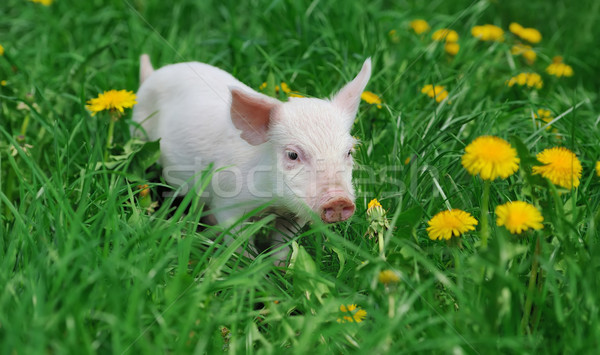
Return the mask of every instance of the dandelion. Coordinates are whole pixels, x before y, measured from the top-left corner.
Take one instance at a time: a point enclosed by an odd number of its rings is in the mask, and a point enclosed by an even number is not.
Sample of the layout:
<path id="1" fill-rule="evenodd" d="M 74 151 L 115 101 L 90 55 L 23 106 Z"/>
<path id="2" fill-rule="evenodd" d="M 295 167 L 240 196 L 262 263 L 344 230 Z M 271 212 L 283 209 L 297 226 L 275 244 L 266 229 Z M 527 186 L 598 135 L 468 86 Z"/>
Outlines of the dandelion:
<path id="1" fill-rule="evenodd" d="M 276 86 L 275 91 L 278 92 L 280 87 L 281 89 L 281 91 L 285 93 L 288 97 L 304 97 L 304 96 L 297 92 L 292 90 L 288 85 L 287 83 L 281 81 L 280 86 Z"/>
<path id="2" fill-rule="evenodd" d="M 141 207 L 146 210 L 147 213 L 150 214 L 154 213 L 156 209 L 159 205 L 158 202 L 152 200 L 150 193 L 150 190 L 148 184 L 141 184 L 143 185 L 138 185 L 137 188 L 140 189 L 139 196 L 140 196 L 139 201 L 140 207 Z"/>
<path id="3" fill-rule="evenodd" d="M 382 208 L 382 206 L 377 199 L 372 199 L 368 204 L 367 214 L 368 213 L 372 213 L 371 211 L 375 209 L 376 208 Z"/>
<path id="4" fill-rule="evenodd" d="M 551 122 L 554 118 L 552 115 L 551 111 L 550 111 L 546 109 L 538 109 L 536 114 L 535 112 L 534 114 L 534 118 L 543 121 L 544 123 L 548 123 Z M 546 130 L 550 130 L 551 126 L 549 124 L 547 128 L 546 126 Z"/>
<path id="5" fill-rule="evenodd" d="M 367 316 L 367 312 L 354 304 L 348 305 L 347 306 L 342 304 L 340 307 L 340 311 L 343 313 L 347 313 L 342 318 L 338 318 L 337 321 L 339 323 L 354 322 L 359 323 L 363 321 Z"/>
<path id="6" fill-rule="evenodd" d="M 411 20 L 410 26 L 415 33 L 417 34 L 421 34 L 430 30 L 430 26 L 429 25 L 425 20 L 421 19 L 416 19 L 412 21 Z"/>
<path id="7" fill-rule="evenodd" d="M 6 86 L 7 85 L 7 81 L 5 80 L 1 80 L 0 82 L 0 86 Z"/>
<path id="8" fill-rule="evenodd" d="M 4 54 L 4 48 L 0 43 L 0 56 L 3 56 Z"/>
<path id="9" fill-rule="evenodd" d="M 432 34 L 432 39 L 436 41 L 444 41 L 446 42 L 444 46 L 445 51 L 449 54 L 453 56 L 459 52 L 460 46 L 457 42 L 458 42 L 459 37 L 457 32 L 449 29 L 444 28 L 436 31 Z"/>
<path id="10" fill-rule="evenodd" d="M 282 90 L 285 94 L 289 94 L 292 91 L 289 87 L 287 83 L 283 82 L 281 82 L 280 84 L 281 92 Z M 279 91 L 279 87 L 276 87 L 276 91 Z"/>
<path id="11" fill-rule="evenodd" d="M 421 92 L 432 98 L 435 98 L 436 102 L 438 102 L 438 103 L 442 101 L 448 96 L 448 92 L 446 90 L 444 86 L 435 85 L 437 86 L 430 85 L 426 85 L 422 88 Z"/>
<path id="12" fill-rule="evenodd" d="M 458 43 L 454 42 L 447 42 L 444 44 L 444 48 L 447 53 L 453 56 L 454 56 L 458 53 L 460 49 L 460 45 Z"/>
<path id="13" fill-rule="evenodd" d="M 496 207 L 495 212 L 497 217 L 496 222 L 497 226 L 503 226 L 513 234 L 520 234 L 524 231 L 526 231 L 531 228 L 537 230 L 544 228 L 541 222 L 543 222 L 543 218 L 539 210 L 534 206 L 526 202 L 520 201 L 513 201 Z"/>
<path id="14" fill-rule="evenodd" d="M 284 93 L 289 97 L 304 97 L 304 96 L 297 92 L 292 90 L 287 83 L 281 81 L 280 85 L 276 85 L 275 88 L 275 93 L 279 93 L 281 91 Z M 259 90 L 264 91 L 268 86 L 267 82 L 263 82 L 259 87 Z"/>
<path id="15" fill-rule="evenodd" d="M 595 168 L 596 170 L 597 175 L 600 177 L 600 161 L 597 161 L 596 164 Z"/>
<path id="16" fill-rule="evenodd" d="M 581 163 L 575 154 L 568 149 L 563 147 L 555 147 L 547 149 L 536 155 L 537 160 L 543 164 L 542 166 L 533 166 L 533 174 L 539 174 L 548 179 L 554 184 L 570 189 L 579 186 L 582 169 Z"/>
<path id="17" fill-rule="evenodd" d="M 533 28 L 525 28 L 517 23 L 511 23 L 509 26 L 510 33 L 511 32 L 527 42 L 535 44 L 540 42 L 542 38 L 541 33 L 537 30 Z"/>
<path id="18" fill-rule="evenodd" d="M 514 55 L 521 55 L 525 58 L 528 63 L 528 64 L 532 64 L 536 61 L 537 56 L 536 52 L 533 50 L 531 46 L 523 44 L 515 44 L 511 49 L 511 54 Z"/>
<path id="19" fill-rule="evenodd" d="M 109 111 L 111 118 L 109 122 L 106 145 L 104 155 L 106 161 L 108 158 L 108 150 L 112 145 L 114 130 L 114 124 L 124 112 L 124 108 L 132 108 L 136 103 L 136 96 L 132 91 L 122 90 L 109 90 L 88 101 L 86 106 L 93 116 L 102 111 Z"/>
<path id="20" fill-rule="evenodd" d="M 482 196 L 481 211 L 481 244 L 482 248 L 487 248 L 487 240 L 489 236 L 488 222 L 489 198 L 491 181 L 499 177 L 505 179 L 515 173 L 519 168 L 519 164 L 520 160 L 517 156 L 516 150 L 506 141 L 498 137 L 492 136 L 479 136 L 465 148 L 465 153 L 462 157 L 461 162 L 464 168 L 472 175 L 479 175 L 485 182 Z"/>
<path id="21" fill-rule="evenodd" d="M 369 222 L 369 226 L 367 230 L 367 234 L 371 237 L 378 236 L 379 251 L 381 256 L 385 257 L 384 248 L 384 241 L 383 237 L 385 233 L 390 227 L 389 221 L 386 216 L 387 212 L 383 208 L 377 199 L 374 199 L 369 202 L 367 210 L 367 214 Z"/>
<path id="22" fill-rule="evenodd" d="M 573 76 L 573 71 L 572 67 L 562 62 L 562 57 L 557 56 L 553 58 L 553 62 L 546 68 L 546 72 L 551 75 L 553 75 L 559 78 L 563 76 L 565 77 L 569 77 Z"/>
<path id="23" fill-rule="evenodd" d="M 526 86 L 531 88 L 535 87 L 537 89 L 541 89 L 543 85 L 543 82 L 540 75 L 536 73 L 521 73 L 516 76 L 509 79 L 506 83 L 507 86 L 511 87 L 516 84 L 520 86 Z"/>
<path id="24" fill-rule="evenodd" d="M 465 153 L 462 157 L 461 161 L 464 168 L 472 175 L 480 175 L 483 180 L 493 180 L 499 177 L 505 179 L 510 176 L 518 170 L 520 160 L 517 156 L 516 150 L 505 140 L 494 136 L 479 136 L 465 148 Z"/>
<path id="25" fill-rule="evenodd" d="M 453 42 L 457 42 L 459 38 L 459 36 L 457 32 L 453 30 L 444 28 L 443 28 L 436 31 L 432 34 L 432 39 L 435 41 L 440 41 Z"/>
<path id="26" fill-rule="evenodd" d="M 433 217 L 428 223 L 427 231 L 431 240 L 440 240 L 442 239 L 449 240 L 452 236 L 457 237 L 469 231 L 475 230 L 475 227 L 478 223 L 476 219 L 472 217 L 472 215 L 464 211 L 457 209 L 453 209 L 440 212 Z"/>
<path id="27" fill-rule="evenodd" d="M 361 99 L 369 104 L 376 104 L 378 109 L 381 109 L 382 105 L 381 106 L 382 101 L 380 97 L 377 95 L 369 91 L 364 91 L 361 95 Z"/>
<path id="28" fill-rule="evenodd" d="M 533 28 L 524 28 L 520 33 L 519 35 L 522 39 L 534 44 L 538 43 L 541 41 L 542 37 L 539 31 Z"/>
<path id="29" fill-rule="evenodd" d="M 99 94 L 97 98 L 90 99 L 87 103 L 86 107 L 91 111 L 93 116 L 99 112 L 106 110 L 110 112 L 113 118 L 117 118 L 124 113 L 124 108 L 132 108 L 136 103 L 136 96 L 132 91 L 120 90 L 110 90 L 103 93 L 104 94 Z"/>
<path id="30" fill-rule="evenodd" d="M 500 27 L 489 24 L 479 26 L 474 26 L 471 30 L 472 35 L 480 40 L 485 41 L 493 41 L 504 42 L 504 31 Z"/>
<path id="31" fill-rule="evenodd" d="M 397 274 L 397 273 L 392 270 L 388 269 L 384 270 L 383 270 L 379 273 L 378 278 L 379 282 L 385 285 L 392 284 L 399 282 L 399 278 Z"/>
<path id="32" fill-rule="evenodd" d="M 46 6 L 50 6 L 53 2 L 53 0 L 29 0 L 34 3 L 38 3 L 43 5 Z"/>
<path id="33" fill-rule="evenodd" d="M 509 31 L 513 33 L 513 34 L 517 34 L 521 32 L 524 28 L 519 24 L 515 22 L 511 23 L 510 23 L 509 27 Z"/>
<path id="34" fill-rule="evenodd" d="M 138 185 L 137 188 L 140 189 L 139 196 L 140 194 L 140 197 L 144 198 L 148 196 L 150 192 L 148 184 L 144 184 L 142 185 Z"/>

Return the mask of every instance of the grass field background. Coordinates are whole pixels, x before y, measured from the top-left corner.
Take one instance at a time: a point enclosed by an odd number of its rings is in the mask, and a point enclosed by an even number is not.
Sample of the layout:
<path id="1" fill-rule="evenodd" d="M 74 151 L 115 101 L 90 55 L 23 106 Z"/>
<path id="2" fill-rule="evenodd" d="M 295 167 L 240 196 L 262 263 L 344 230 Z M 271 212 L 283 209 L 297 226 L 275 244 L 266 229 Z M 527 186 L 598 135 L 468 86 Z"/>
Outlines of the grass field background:
<path id="1" fill-rule="evenodd" d="M 600 153 L 598 93 L 600 89 L 600 1 L 568 1 L 262 1 L 55 1 L 49 6 L 21 0 L 3 0 L 0 5 L 0 81 L 0 201 L 0 352 L 10 354 L 55 353 L 305 353 L 311 350 L 320 353 L 595 353 L 600 345 L 599 294 L 600 179 L 593 170 Z M 301 247 L 292 273 L 263 257 L 248 261 L 234 253 L 235 248 L 210 241 L 219 228 L 197 229 L 199 203 L 192 195 L 177 206 L 167 201 L 150 214 L 142 204 L 139 185 L 149 182 L 152 200 L 158 200 L 158 166 L 154 165 L 144 177 L 140 172 L 153 160 L 152 149 L 129 145 L 130 110 L 115 126 L 113 157 L 104 159 L 108 117 L 101 114 L 91 117 L 84 103 L 107 89 L 137 90 L 139 54 L 148 53 L 156 67 L 175 62 L 198 60 L 223 68 L 256 90 L 269 76 L 306 96 L 327 97 L 354 76 L 367 56 L 373 58 L 373 74 L 367 89 L 383 99 L 382 108 L 362 103 L 352 134 L 362 141 L 356 152 L 357 213 L 351 220 L 332 227 L 313 225 L 294 238 Z M 490 247 L 481 248 L 479 230 L 462 235 L 460 243 L 429 240 L 426 221 L 449 206 L 464 210 L 481 219 L 483 181 L 468 174 L 460 163 L 466 145 L 480 135 L 497 135 L 520 147 L 521 168 L 513 177 L 492 182 L 490 200 Z M 535 154 L 554 146 L 569 147 L 584 165 L 580 187 L 569 191 L 530 176 Z M 511 200 L 523 200 L 536 204 L 545 218 L 544 229 L 515 236 L 496 226 L 493 207 Z M 511 21 L 540 30 L 543 40 L 534 46 L 538 59 L 531 65 L 509 51 L 517 39 L 507 30 Z M 380 256 L 377 240 L 368 237 L 367 203 L 377 197 L 392 224 L 385 236 L 385 259 Z M 443 26 L 460 34 L 458 55 L 450 56 L 430 35 Z M 490 23 L 504 28 L 505 42 L 481 42 L 470 34 L 472 26 Z M 521 72 L 538 72 L 544 81 L 543 88 L 506 87 L 506 81 Z M 575 70 L 571 78 L 555 78 L 544 71 L 557 55 Z M 450 97 L 440 103 L 420 92 L 426 84 L 445 85 Z M 532 115 L 543 107 L 560 119 L 548 130 L 542 129 Z M 353 304 L 367 313 L 362 322 L 337 322 L 350 314 L 339 307 Z M 245 225 L 236 240 L 243 244 L 269 221 Z M 419 36 L 409 29 L 410 21 L 424 18 L 433 29 Z M 377 280 L 381 270 L 393 270 L 400 282 L 384 284 Z M 98 163 L 115 160 L 114 155 L 121 155 L 120 163 L 107 166 Z M 538 276 L 530 283 L 532 265 Z"/>

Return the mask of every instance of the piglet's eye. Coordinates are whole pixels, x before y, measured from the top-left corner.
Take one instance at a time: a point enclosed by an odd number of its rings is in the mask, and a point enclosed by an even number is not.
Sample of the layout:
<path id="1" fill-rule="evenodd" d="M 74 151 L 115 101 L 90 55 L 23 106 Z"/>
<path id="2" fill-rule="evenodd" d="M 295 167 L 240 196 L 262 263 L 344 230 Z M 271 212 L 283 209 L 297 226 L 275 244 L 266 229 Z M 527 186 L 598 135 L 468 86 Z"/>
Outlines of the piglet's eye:
<path id="1" fill-rule="evenodd" d="M 289 159 L 294 161 L 298 159 L 298 154 L 296 152 L 292 151 L 289 151 L 288 150 L 287 155 Z"/>
<path id="2" fill-rule="evenodd" d="M 347 155 L 349 158 L 352 154 L 352 150 L 349 150 L 347 154 Z"/>

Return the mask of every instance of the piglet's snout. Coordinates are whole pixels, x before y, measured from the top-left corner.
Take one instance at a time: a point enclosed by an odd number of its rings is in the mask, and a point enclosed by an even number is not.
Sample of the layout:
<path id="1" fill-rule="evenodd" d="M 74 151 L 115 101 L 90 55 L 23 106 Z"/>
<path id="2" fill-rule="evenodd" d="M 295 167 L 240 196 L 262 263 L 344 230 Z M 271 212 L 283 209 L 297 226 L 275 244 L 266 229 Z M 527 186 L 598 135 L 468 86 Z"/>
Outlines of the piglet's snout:
<path id="1" fill-rule="evenodd" d="M 321 207 L 321 218 L 323 222 L 329 223 L 333 223 L 347 220 L 349 218 L 354 214 L 355 208 L 355 204 L 351 200 L 346 197 L 341 196 L 337 196 L 330 199 Z"/>

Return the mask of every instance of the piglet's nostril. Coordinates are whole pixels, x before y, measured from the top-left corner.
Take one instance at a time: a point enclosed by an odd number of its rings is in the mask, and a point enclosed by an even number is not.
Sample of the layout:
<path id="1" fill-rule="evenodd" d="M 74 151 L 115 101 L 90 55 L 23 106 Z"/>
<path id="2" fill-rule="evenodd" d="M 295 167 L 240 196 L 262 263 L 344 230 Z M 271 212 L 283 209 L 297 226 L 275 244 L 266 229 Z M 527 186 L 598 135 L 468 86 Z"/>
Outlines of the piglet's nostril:
<path id="1" fill-rule="evenodd" d="M 336 222 L 345 221 L 353 215 L 355 210 L 355 206 L 353 202 L 347 198 L 343 197 L 338 197 L 330 200 L 325 204 L 322 207 L 321 219 L 327 223 L 332 223 Z"/>

